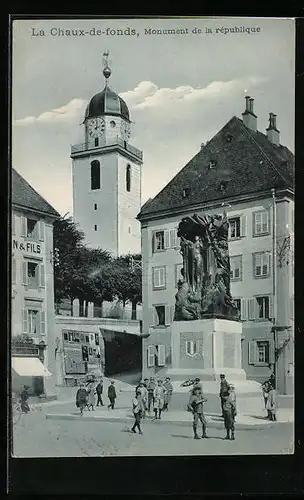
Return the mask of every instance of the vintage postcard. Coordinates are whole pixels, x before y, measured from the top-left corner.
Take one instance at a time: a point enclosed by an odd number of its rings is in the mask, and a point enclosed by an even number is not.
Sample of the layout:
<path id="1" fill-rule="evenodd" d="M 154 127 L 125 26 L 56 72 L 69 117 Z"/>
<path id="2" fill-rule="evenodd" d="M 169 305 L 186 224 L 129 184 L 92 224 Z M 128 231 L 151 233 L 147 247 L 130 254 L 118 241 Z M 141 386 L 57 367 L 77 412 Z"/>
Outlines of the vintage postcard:
<path id="1" fill-rule="evenodd" d="M 11 339 L 10 366 L 12 457 L 66 457 L 293 454 L 294 448 L 294 131 L 295 20 L 286 18 L 171 18 L 17 19 L 12 22 L 12 98 Z"/>

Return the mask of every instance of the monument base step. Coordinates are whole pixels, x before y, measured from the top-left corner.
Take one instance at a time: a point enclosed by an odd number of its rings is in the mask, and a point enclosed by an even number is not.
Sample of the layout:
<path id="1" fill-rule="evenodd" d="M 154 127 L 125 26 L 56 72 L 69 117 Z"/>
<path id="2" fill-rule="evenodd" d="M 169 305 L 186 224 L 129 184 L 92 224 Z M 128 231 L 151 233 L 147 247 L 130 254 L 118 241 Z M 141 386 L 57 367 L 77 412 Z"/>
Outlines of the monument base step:
<path id="1" fill-rule="evenodd" d="M 243 369 L 235 368 L 213 368 L 203 369 L 181 368 L 172 368 L 167 370 L 167 375 L 173 380 L 180 380 L 184 381 L 198 377 L 199 377 L 201 381 L 219 381 L 222 373 L 226 375 L 227 380 L 241 380 L 246 381 L 246 374 Z"/>

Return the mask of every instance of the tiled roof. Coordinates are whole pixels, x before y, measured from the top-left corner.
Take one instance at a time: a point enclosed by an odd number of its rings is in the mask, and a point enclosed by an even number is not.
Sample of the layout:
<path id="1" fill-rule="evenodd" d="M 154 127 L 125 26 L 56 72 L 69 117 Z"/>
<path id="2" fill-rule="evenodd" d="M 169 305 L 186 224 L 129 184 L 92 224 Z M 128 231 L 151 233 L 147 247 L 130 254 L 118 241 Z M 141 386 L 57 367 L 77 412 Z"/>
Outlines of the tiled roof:
<path id="1" fill-rule="evenodd" d="M 255 132 L 246 127 L 239 118 L 233 117 L 188 163 L 164 188 L 155 198 L 147 202 L 141 209 L 138 219 L 154 216 L 159 212 L 180 208 L 181 209 L 194 205 L 227 199 L 235 196 L 260 192 L 273 188 L 294 187 L 294 156 L 289 149 L 284 146 L 272 144 L 265 135 L 260 132 Z M 221 191 L 221 182 L 226 182 L 225 190 Z M 187 191 L 185 198 L 182 191 L 186 189 Z M 210 169 L 210 162 L 214 163 Z"/>
<path id="2" fill-rule="evenodd" d="M 40 195 L 35 191 L 32 187 L 16 170 L 12 169 L 12 203 L 17 205 L 21 207 L 28 208 L 51 215 L 56 217 L 60 217 L 60 214 Z"/>

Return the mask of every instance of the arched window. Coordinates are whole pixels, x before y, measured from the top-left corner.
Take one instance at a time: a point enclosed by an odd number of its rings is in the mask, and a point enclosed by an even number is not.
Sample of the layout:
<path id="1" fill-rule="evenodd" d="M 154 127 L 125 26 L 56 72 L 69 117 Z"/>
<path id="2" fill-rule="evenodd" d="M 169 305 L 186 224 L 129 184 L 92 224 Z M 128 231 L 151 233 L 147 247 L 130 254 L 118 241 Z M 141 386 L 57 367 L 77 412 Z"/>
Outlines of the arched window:
<path id="1" fill-rule="evenodd" d="M 97 160 L 95 160 L 91 162 L 91 190 L 100 189 L 101 185 L 100 178 L 100 162 Z"/>
<path id="2" fill-rule="evenodd" d="M 126 189 L 129 193 L 131 190 L 131 166 L 128 164 L 126 168 Z"/>

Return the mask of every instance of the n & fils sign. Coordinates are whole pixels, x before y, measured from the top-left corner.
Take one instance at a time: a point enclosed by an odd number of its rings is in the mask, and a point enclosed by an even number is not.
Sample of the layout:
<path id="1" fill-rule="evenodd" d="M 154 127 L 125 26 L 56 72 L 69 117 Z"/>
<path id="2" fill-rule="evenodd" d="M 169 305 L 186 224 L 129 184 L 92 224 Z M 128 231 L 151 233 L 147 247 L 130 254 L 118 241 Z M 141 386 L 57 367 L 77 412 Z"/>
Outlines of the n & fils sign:
<path id="1" fill-rule="evenodd" d="M 25 243 L 24 242 L 20 242 L 17 240 L 13 240 L 12 245 L 12 249 L 15 250 L 19 250 L 24 252 L 36 254 L 40 254 L 41 252 L 41 245 L 37 243 L 33 242 L 29 242 Z"/>

